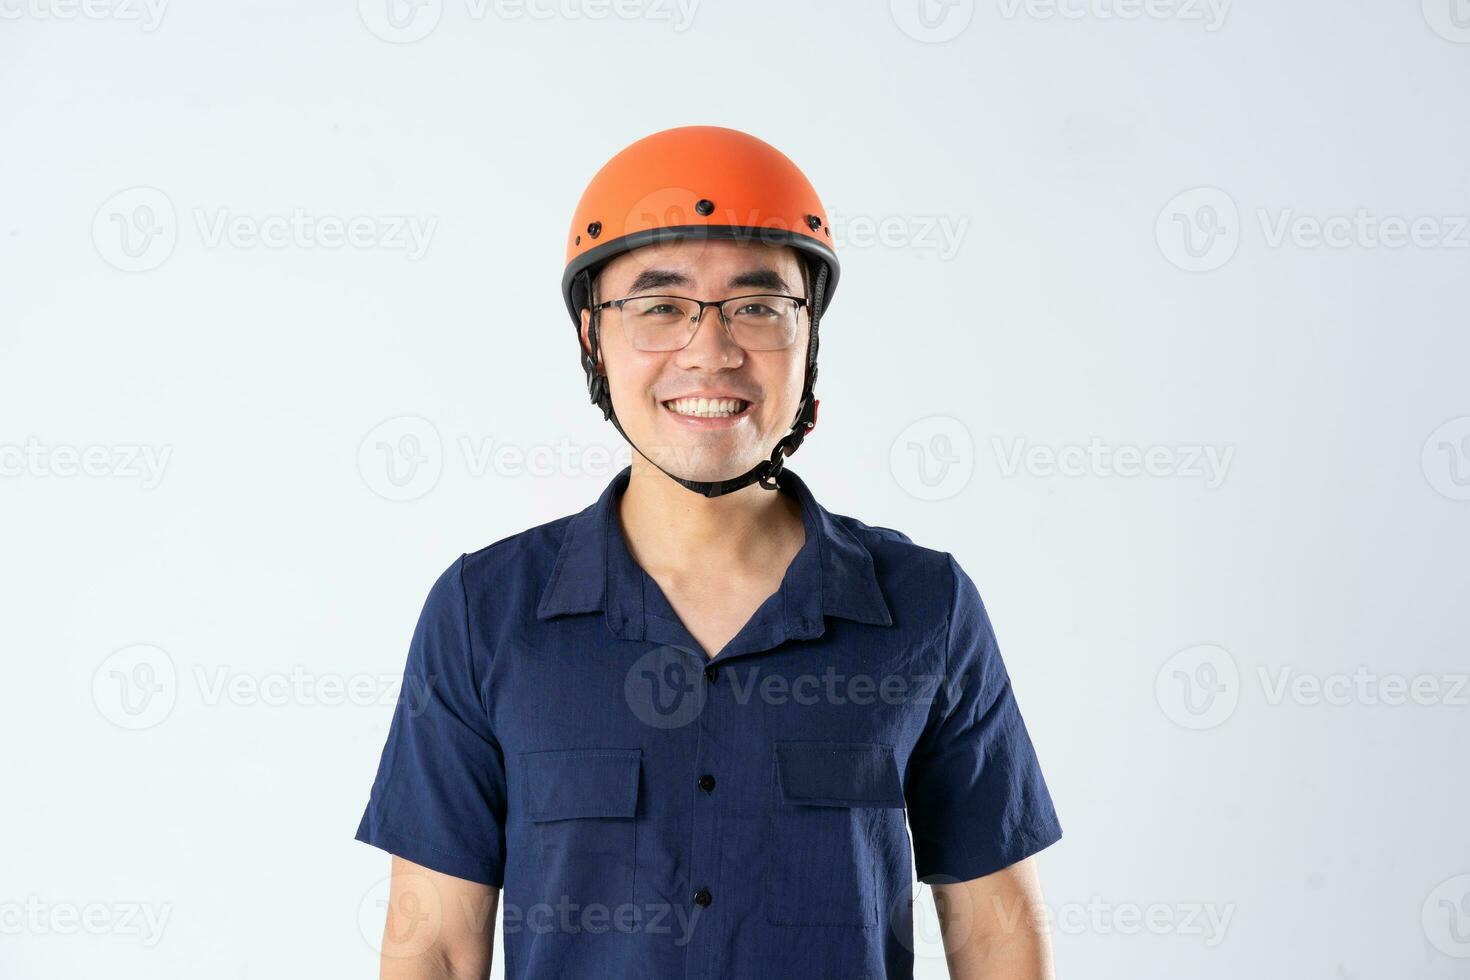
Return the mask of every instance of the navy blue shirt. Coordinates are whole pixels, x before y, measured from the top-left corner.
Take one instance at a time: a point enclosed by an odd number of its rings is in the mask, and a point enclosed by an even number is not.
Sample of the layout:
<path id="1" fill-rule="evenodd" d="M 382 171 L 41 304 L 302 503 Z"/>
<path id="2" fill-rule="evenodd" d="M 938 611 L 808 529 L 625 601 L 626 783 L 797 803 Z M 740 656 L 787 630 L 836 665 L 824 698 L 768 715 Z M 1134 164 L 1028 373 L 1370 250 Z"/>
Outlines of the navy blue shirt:
<path id="1" fill-rule="evenodd" d="M 993 873 L 1055 842 L 1062 833 L 980 595 L 951 554 L 915 545 L 905 534 L 827 512 L 789 467 L 779 481 L 801 503 L 806 539 L 775 591 L 718 654 L 709 659 L 626 547 L 616 505 L 632 471 L 625 467 L 590 507 L 462 556 L 434 583 L 411 642 L 403 687 L 357 838 L 436 871 L 501 888 L 506 978 L 906 978 L 912 975 L 911 879 L 961 881 Z"/>

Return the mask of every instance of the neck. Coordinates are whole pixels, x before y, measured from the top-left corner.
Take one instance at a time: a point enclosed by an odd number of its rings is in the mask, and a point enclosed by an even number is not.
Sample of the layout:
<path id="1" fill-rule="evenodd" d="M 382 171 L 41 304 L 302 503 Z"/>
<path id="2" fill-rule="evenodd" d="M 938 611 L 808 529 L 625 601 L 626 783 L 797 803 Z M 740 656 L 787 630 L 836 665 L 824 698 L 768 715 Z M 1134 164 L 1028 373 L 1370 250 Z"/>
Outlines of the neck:
<path id="1" fill-rule="evenodd" d="M 692 573 L 713 568 L 767 564 L 788 553 L 791 542 L 805 540 L 800 502 L 790 493 L 764 489 L 756 483 L 711 499 L 680 485 L 635 453 L 629 482 L 619 500 L 618 511 L 628 548 L 639 565 L 649 572 Z"/>

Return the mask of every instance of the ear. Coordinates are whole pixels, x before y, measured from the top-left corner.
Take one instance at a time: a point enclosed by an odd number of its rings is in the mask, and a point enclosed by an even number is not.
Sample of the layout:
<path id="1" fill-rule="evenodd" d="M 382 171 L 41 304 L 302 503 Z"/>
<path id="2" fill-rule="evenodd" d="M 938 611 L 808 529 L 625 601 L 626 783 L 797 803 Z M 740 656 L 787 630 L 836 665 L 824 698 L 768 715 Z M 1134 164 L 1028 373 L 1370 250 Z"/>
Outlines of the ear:
<path id="1" fill-rule="evenodd" d="M 589 334 L 591 318 L 591 313 L 590 309 L 584 307 L 580 313 L 581 322 L 580 335 L 580 341 L 584 350 L 589 356 L 591 353 L 591 344 Z M 597 360 L 597 364 L 598 368 L 602 368 L 602 361 L 601 352 L 599 349 Z"/>

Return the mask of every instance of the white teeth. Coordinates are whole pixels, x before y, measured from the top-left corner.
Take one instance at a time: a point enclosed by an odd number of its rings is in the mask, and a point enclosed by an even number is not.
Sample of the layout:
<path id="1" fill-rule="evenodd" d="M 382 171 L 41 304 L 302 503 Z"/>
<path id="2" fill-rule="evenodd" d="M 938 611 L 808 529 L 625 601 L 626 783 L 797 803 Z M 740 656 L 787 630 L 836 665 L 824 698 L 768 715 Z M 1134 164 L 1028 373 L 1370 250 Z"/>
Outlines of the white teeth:
<path id="1" fill-rule="evenodd" d="M 663 403 L 677 414 L 698 417 L 728 417 L 739 413 L 748 404 L 742 400 L 723 398 L 682 398 Z"/>

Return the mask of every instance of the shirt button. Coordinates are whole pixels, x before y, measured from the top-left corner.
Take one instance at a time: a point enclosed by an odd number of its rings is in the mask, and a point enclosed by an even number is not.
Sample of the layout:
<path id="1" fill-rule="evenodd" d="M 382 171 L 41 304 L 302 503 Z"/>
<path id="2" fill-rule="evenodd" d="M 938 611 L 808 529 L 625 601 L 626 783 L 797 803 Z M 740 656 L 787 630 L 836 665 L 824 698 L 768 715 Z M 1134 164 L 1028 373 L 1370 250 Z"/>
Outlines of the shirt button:
<path id="1" fill-rule="evenodd" d="M 717 680 L 719 670 L 717 665 L 711 665 L 706 666 L 704 669 L 704 674 L 707 680 L 712 683 Z"/>
<path id="2" fill-rule="evenodd" d="M 704 774 L 699 777 L 698 782 L 698 787 L 706 793 L 711 793 L 716 784 L 716 779 L 710 774 Z"/>
<path id="3" fill-rule="evenodd" d="M 706 889 L 702 888 L 694 893 L 693 900 L 696 904 L 702 907 L 706 907 L 710 905 L 712 901 L 712 894 Z"/>

